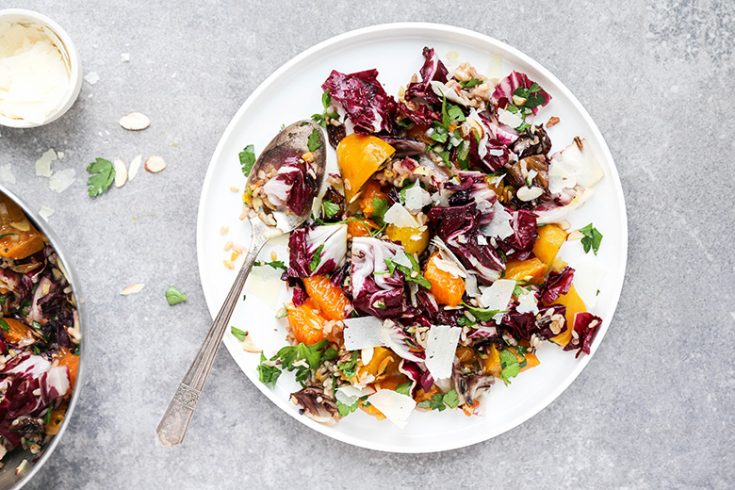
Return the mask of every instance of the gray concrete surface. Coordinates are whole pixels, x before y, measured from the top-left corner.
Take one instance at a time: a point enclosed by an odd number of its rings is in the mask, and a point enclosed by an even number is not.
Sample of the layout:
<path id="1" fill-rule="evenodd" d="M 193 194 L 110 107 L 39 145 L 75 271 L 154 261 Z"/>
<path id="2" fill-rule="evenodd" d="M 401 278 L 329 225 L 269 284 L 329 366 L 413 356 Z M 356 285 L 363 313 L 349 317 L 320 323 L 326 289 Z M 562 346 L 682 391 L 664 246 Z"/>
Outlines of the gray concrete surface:
<path id="1" fill-rule="evenodd" d="M 49 223 L 64 239 L 88 297 L 87 371 L 78 411 L 55 456 L 28 487 L 35 488 L 573 488 L 732 488 L 735 484 L 735 373 L 732 361 L 735 299 L 733 183 L 735 179 L 734 150 L 735 4 L 729 1 L 593 2 L 579 0 L 531 3 L 506 1 L 466 2 L 251 2 L 198 0 L 173 2 L 29 1 L 2 3 L 42 11 L 60 22 L 77 42 L 87 71 L 97 71 L 102 79 L 94 86 L 85 83 L 76 107 L 60 121 L 38 130 L 0 130 L 0 164 L 11 163 L 17 182 L 10 186 L 37 208 L 45 204 L 57 210 Z M 556 72 L 588 109 L 607 138 L 621 174 L 630 220 L 630 247 L 627 279 L 613 326 L 589 367 L 559 399 L 527 423 L 491 441 L 461 450 L 422 456 L 383 454 L 351 447 L 312 432 L 276 409 L 249 382 L 226 353 L 220 356 L 185 445 L 167 450 L 155 443 L 154 429 L 174 387 L 192 357 L 208 323 L 195 260 L 195 220 L 202 178 L 221 131 L 250 91 L 280 64 L 318 41 L 363 25 L 408 20 L 443 22 L 471 28 L 511 43 Z M 55 194 L 33 173 L 33 163 L 48 146 L 67 153 L 59 168 L 74 167 L 80 177 L 93 157 L 160 153 L 171 165 L 164 173 L 93 201 L 87 198 L 81 177 L 65 194 Z M 151 115 L 155 125 L 138 135 L 120 130 L 116 119 L 132 109 Z M 190 295 L 188 303 L 171 309 L 162 298 L 163 290 L 172 283 Z M 119 297 L 121 286 L 143 281 L 147 288 L 136 297 Z M 120 63 L 122 52 L 131 53 L 131 63 Z"/>

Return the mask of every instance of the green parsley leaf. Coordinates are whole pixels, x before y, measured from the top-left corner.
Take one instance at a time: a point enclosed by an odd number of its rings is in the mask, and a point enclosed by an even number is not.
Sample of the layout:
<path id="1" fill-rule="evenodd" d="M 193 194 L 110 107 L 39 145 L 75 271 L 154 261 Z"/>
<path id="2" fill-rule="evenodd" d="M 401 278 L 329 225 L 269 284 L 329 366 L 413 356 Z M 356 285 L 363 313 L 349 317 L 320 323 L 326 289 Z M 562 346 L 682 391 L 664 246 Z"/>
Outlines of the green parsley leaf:
<path id="1" fill-rule="evenodd" d="M 345 377 L 349 379 L 353 378 L 356 374 L 356 368 L 358 359 L 358 355 L 357 351 L 353 351 L 349 360 L 339 363 L 337 363 L 336 367 Z"/>
<path id="2" fill-rule="evenodd" d="M 311 272 L 312 272 L 316 271 L 319 266 L 321 262 L 321 258 L 322 252 L 324 248 L 324 244 L 321 244 L 316 250 L 313 257 L 309 264 L 309 268 Z"/>
<path id="3" fill-rule="evenodd" d="M 397 386 L 395 390 L 398 393 L 410 396 L 410 392 L 413 382 L 409 381 L 408 381 Z"/>
<path id="4" fill-rule="evenodd" d="M 333 360 L 337 358 L 339 352 L 338 349 L 337 349 L 333 347 L 329 347 L 329 348 L 325 350 L 322 356 L 323 361 L 328 361 Z"/>
<path id="5" fill-rule="evenodd" d="M 468 310 L 472 315 L 480 321 L 488 321 L 492 319 L 496 315 L 500 313 L 506 312 L 508 310 L 494 310 L 482 308 L 475 307 L 467 304 L 466 303 L 462 303 Z"/>
<path id="6" fill-rule="evenodd" d="M 1 329 L 6 332 L 7 332 L 10 330 L 10 326 L 9 325 L 5 320 L 0 318 L 0 329 Z"/>
<path id="7" fill-rule="evenodd" d="M 315 128 L 309 136 L 307 142 L 307 147 L 310 152 L 314 152 L 322 146 L 322 141 L 321 132 Z"/>
<path id="8" fill-rule="evenodd" d="M 288 268 L 287 267 L 283 261 L 279 260 L 273 260 L 269 262 L 255 261 L 253 265 L 256 266 L 269 266 L 275 270 L 285 270 Z"/>
<path id="9" fill-rule="evenodd" d="M 341 417 L 345 417 L 350 414 L 357 410 L 359 404 L 359 400 L 354 403 L 355 404 L 349 405 L 344 404 L 339 401 L 336 401 L 337 408 L 338 412 Z"/>
<path id="10" fill-rule="evenodd" d="M 44 424 L 47 425 L 50 423 L 52 414 L 52 408 L 50 407 L 48 407 L 47 411 L 44 417 Z"/>
<path id="11" fill-rule="evenodd" d="M 0 239 L 8 237 L 8 236 L 12 236 L 18 234 L 14 232 L 9 232 L 11 233 L 0 234 Z"/>
<path id="12" fill-rule="evenodd" d="M 239 159 L 241 166 L 242 172 L 245 177 L 248 177 L 254 165 L 256 160 L 254 148 L 254 145 L 250 144 L 245 147 L 239 154 Z"/>
<path id="13" fill-rule="evenodd" d="M 412 254 L 405 253 L 412 265 L 411 269 L 407 266 L 395 263 L 391 258 L 386 258 L 385 261 L 389 273 L 392 275 L 397 268 L 403 275 L 406 281 L 418 284 L 426 289 L 431 289 L 431 284 L 421 273 L 420 266 L 413 255 Z"/>
<path id="14" fill-rule="evenodd" d="M 482 84 L 484 82 L 481 80 L 476 78 L 472 78 L 472 79 L 465 81 L 461 81 L 460 84 L 463 88 L 473 88 L 478 85 Z"/>
<path id="15" fill-rule="evenodd" d="M 518 375 L 522 367 L 518 359 L 511 349 L 505 349 L 500 351 L 501 371 L 501 378 L 506 385 L 510 384 L 509 379 Z"/>
<path id="16" fill-rule="evenodd" d="M 8 298 L 6 295 L 0 295 L 0 305 L 4 305 L 7 302 Z"/>
<path id="17" fill-rule="evenodd" d="M 260 362 L 257 368 L 258 372 L 258 380 L 268 385 L 274 385 L 281 374 L 281 370 L 276 366 L 268 364 L 269 361 L 266 358 L 261 351 Z"/>
<path id="18" fill-rule="evenodd" d="M 321 99 L 324 110 L 328 109 L 331 104 L 331 97 L 330 93 L 326 90 L 325 89 L 323 93 Z"/>
<path id="19" fill-rule="evenodd" d="M 598 253 L 603 235 L 590 223 L 579 230 L 583 237 L 581 241 L 585 254 L 592 250 L 596 256 Z"/>
<path id="20" fill-rule="evenodd" d="M 462 327 L 467 326 L 469 327 L 474 325 L 477 324 L 466 316 L 464 316 L 464 315 L 457 318 L 457 325 Z"/>
<path id="21" fill-rule="evenodd" d="M 373 203 L 373 208 L 372 217 L 382 221 L 385 214 L 389 208 L 387 199 L 383 198 L 373 198 L 372 205 Z"/>
<path id="22" fill-rule="evenodd" d="M 97 156 L 95 162 L 90 163 L 87 167 L 87 172 L 91 174 L 88 179 L 87 185 L 89 197 L 97 197 L 108 191 L 114 181 L 115 175 L 114 165 L 108 160 Z"/>
<path id="23" fill-rule="evenodd" d="M 451 123 L 454 124 L 465 121 L 466 117 L 460 107 L 452 104 L 448 104 L 447 114 Z"/>
<path id="24" fill-rule="evenodd" d="M 237 339 L 241 342 L 244 342 L 248 334 L 247 332 L 233 326 L 231 326 L 231 334 Z"/>
<path id="25" fill-rule="evenodd" d="M 331 219 L 338 215 L 340 211 L 340 207 L 339 204 L 334 203 L 330 201 L 323 201 L 322 204 L 323 214 L 327 219 Z"/>
<path id="26" fill-rule="evenodd" d="M 442 400 L 447 407 L 451 409 L 457 408 L 459 401 L 458 393 L 453 389 L 443 395 Z"/>
<path id="27" fill-rule="evenodd" d="M 446 143 L 448 139 L 448 132 L 446 128 L 439 124 L 435 123 L 432 130 L 430 137 L 433 141 L 440 143 Z"/>
<path id="28" fill-rule="evenodd" d="M 170 306 L 173 306 L 183 302 L 187 301 L 188 297 L 173 287 L 169 287 L 165 292 L 165 296 L 167 301 Z"/>

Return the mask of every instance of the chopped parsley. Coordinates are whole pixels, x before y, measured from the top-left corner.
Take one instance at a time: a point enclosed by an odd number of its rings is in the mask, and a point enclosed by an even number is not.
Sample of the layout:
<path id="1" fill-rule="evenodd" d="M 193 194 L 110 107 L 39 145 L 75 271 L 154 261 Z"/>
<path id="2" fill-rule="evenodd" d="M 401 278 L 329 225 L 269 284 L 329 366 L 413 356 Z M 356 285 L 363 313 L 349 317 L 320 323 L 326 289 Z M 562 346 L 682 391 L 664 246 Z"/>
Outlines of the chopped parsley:
<path id="1" fill-rule="evenodd" d="M 510 385 L 510 378 L 518 375 L 523 367 L 526 365 L 525 357 L 520 361 L 512 349 L 505 349 L 500 351 L 501 374 L 501 378 L 506 385 Z M 522 356 L 525 356 L 526 349 L 521 346 L 518 346 L 518 353 Z"/>
<path id="2" fill-rule="evenodd" d="M 387 199 L 383 198 L 373 198 L 372 204 L 373 206 L 372 217 L 377 219 L 378 221 L 382 223 L 385 214 L 389 208 Z"/>
<path id="3" fill-rule="evenodd" d="M 351 379 L 356 375 L 356 371 L 358 359 L 358 355 L 357 350 L 351 353 L 351 358 L 348 360 L 337 364 L 337 368 L 346 378 Z"/>
<path id="4" fill-rule="evenodd" d="M 248 332 L 242 330 L 236 327 L 232 326 L 231 327 L 231 334 L 237 339 L 241 342 L 244 342 L 248 334 Z"/>
<path id="5" fill-rule="evenodd" d="M 508 310 L 495 310 L 475 307 L 467 304 L 466 303 L 462 303 L 472 315 L 480 321 L 488 321 L 492 319 L 497 314 L 506 312 Z"/>
<path id="6" fill-rule="evenodd" d="M 114 181 L 115 175 L 114 167 L 111 161 L 100 157 L 96 157 L 95 162 L 90 163 L 87 167 L 87 171 L 90 175 L 87 184 L 89 197 L 97 197 L 108 191 Z"/>
<path id="7" fill-rule="evenodd" d="M 580 233 L 582 233 L 583 237 L 581 240 L 582 245 L 585 253 L 588 253 L 591 249 L 596 256 L 598 253 L 603 236 L 590 222 L 589 224 L 579 230 Z"/>
<path id="8" fill-rule="evenodd" d="M 260 363 L 258 367 L 259 376 L 259 380 L 267 384 L 272 384 L 276 382 L 282 370 L 293 371 L 297 381 L 304 385 L 311 375 L 322 363 L 327 357 L 336 355 L 332 348 L 324 350 L 328 344 L 328 341 L 324 340 L 311 345 L 307 345 L 303 343 L 283 347 L 271 358 L 267 359 L 261 354 Z"/>
<path id="9" fill-rule="evenodd" d="M 319 124 L 323 127 L 326 127 L 328 119 L 339 119 L 339 114 L 335 112 L 329 110 L 331 103 L 331 97 L 328 91 L 325 90 L 322 95 L 321 101 L 324 110 L 322 114 L 316 113 L 311 116 L 311 119 L 315 122 Z"/>
<path id="10" fill-rule="evenodd" d="M 279 260 L 274 260 L 267 262 L 259 261 L 255 261 L 253 265 L 256 266 L 268 266 L 274 269 L 275 270 L 285 270 L 288 268 L 287 267 L 283 261 Z"/>
<path id="11" fill-rule="evenodd" d="M 309 136 L 307 140 L 307 147 L 310 152 L 314 152 L 322 146 L 322 138 L 320 130 L 315 128 Z"/>
<path id="12" fill-rule="evenodd" d="M 309 268 L 311 272 L 315 272 L 318 268 L 321 262 L 322 252 L 324 248 L 324 244 L 321 244 L 316 250 L 309 264 Z"/>
<path id="13" fill-rule="evenodd" d="M 461 81 L 460 84 L 462 88 L 473 88 L 483 83 L 483 81 L 479 79 L 475 78 L 465 81 Z"/>
<path id="14" fill-rule="evenodd" d="M 505 110 L 515 114 L 522 118 L 523 122 L 515 129 L 519 131 L 524 131 L 532 125 L 526 121 L 526 117 L 533 114 L 533 109 L 543 104 L 545 99 L 541 91 L 541 87 L 535 82 L 529 87 L 518 87 L 512 94 L 525 100 L 520 105 L 516 105 L 514 100 L 510 100 Z"/>
<path id="15" fill-rule="evenodd" d="M 5 320 L 0 318 L 0 329 L 1 329 L 6 332 L 7 332 L 10 330 L 10 326 L 9 325 Z"/>
<path id="16" fill-rule="evenodd" d="M 426 400 L 418 403 L 417 406 L 425 409 L 442 411 L 448 408 L 453 409 L 457 407 L 459 403 L 459 398 L 457 392 L 453 389 L 446 393 L 438 393 L 433 395 L 430 400 Z"/>
<path id="17" fill-rule="evenodd" d="M 187 301 L 188 297 L 173 287 L 169 287 L 165 292 L 165 296 L 167 301 L 170 306 L 173 306 L 183 302 Z"/>
<path id="18" fill-rule="evenodd" d="M 431 284 L 421 273 L 420 265 L 413 254 L 405 253 L 412 265 L 411 268 L 395 262 L 390 258 L 385 258 L 385 263 L 388 269 L 388 272 L 392 275 L 397 268 L 403 275 L 406 281 L 415 283 L 427 289 L 431 289 Z"/>
<path id="19" fill-rule="evenodd" d="M 397 386 L 395 390 L 396 392 L 401 394 L 410 396 L 410 391 L 413 384 L 413 382 L 409 381 L 408 381 Z"/>
<path id="20" fill-rule="evenodd" d="M 339 401 L 336 401 L 336 404 L 338 412 L 341 417 L 345 417 L 350 414 L 357 410 L 359 403 L 359 399 L 351 405 L 347 405 Z"/>
<path id="21" fill-rule="evenodd" d="M 241 166 L 242 171 L 244 176 L 248 177 L 254 165 L 256 160 L 255 156 L 254 145 L 250 144 L 245 147 L 239 154 L 239 159 Z"/>
<path id="22" fill-rule="evenodd" d="M 328 219 L 332 219 L 338 215 L 340 211 L 340 207 L 339 204 L 334 203 L 330 201 L 322 201 L 322 208 L 324 217 Z"/>

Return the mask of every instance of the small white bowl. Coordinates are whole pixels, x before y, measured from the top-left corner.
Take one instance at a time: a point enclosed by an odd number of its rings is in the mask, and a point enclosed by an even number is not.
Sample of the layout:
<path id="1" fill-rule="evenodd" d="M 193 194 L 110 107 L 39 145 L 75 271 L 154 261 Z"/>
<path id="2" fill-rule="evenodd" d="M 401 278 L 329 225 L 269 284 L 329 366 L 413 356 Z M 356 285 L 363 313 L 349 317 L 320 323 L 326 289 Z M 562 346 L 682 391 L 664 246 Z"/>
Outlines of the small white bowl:
<path id="1" fill-rule="evenodd" d="M 59 104 L 55 112 L 51 113 L 42 123 L 32 122 L 21 119 L 13 119 L 0 114 L 0 125 L 15 128 L 30 128 L 45 125 L 59 118 L 70 109 L 78 97 L 83 79 L 81 61 L 76 47 L 65 30 L 53 20 L 42 14 L 27 9 L 6 9 L 0 11 L 0 22 L 25 22 L 39 25 L 47 28 L 52 39 L 60 51 L 69 69 L 70 75 L 70 83 L 63 102 Z"/>

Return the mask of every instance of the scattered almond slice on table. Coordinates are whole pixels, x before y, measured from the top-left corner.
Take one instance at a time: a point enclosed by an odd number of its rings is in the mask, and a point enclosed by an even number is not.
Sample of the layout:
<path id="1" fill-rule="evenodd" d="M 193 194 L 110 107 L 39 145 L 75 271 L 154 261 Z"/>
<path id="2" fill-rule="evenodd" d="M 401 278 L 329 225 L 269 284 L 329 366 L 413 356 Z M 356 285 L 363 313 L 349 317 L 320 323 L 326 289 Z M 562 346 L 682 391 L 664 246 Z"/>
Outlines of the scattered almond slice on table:
<path id="1" fill-rule="evenodd" d="M 136 283 L 129 286 L 128 286 L 121 291 L 120 294 L 124 296 L 127 296 L 139 293 L 144 287 L 144 284 L 140 283 Z"/>
<path id="2" fill-rule="evenodd" d="M 165 161 L 162 157 L 158 156 L 151 156 L 147 158 L 144 165 L 146 170 L 151 173 L 156 173 L 160 172 L 165 169 L 167 165 Z"/>
<path id="3" fill-rule="evenodd" d="M 131 181 L 135 178 L 139 170 L 142 163 L 142 155 L 136 155 L 130 163 L 128 170 L 128 180 Z"/>
<path id="4" fill-rule="evenodd" d="M 43 205 L 39 210 L 38 213 L 41 218 L 48 222 L 49 218 L 53 215 L 55 211 L 51 208 L 47 206 Z"/>
<path id="5" fill-rule="evenodd" d="M 114 184 L 116 188 L 120 188 L 127 182 L 128 176 L 128 171 L 125 162 L 119 159 L 114 159 L 113 163 L 115 174 Z"/>
<path id="6" fill-rule="evenodd" d="M 141 113 L 137 112 L 132 112 L 122 117 L 119 121 L 119 123 L 124 129 L 132 131 L 140 131 L 145 129 L 149 127 L 151 123 L 150 119 L 145 115 Z"/>

